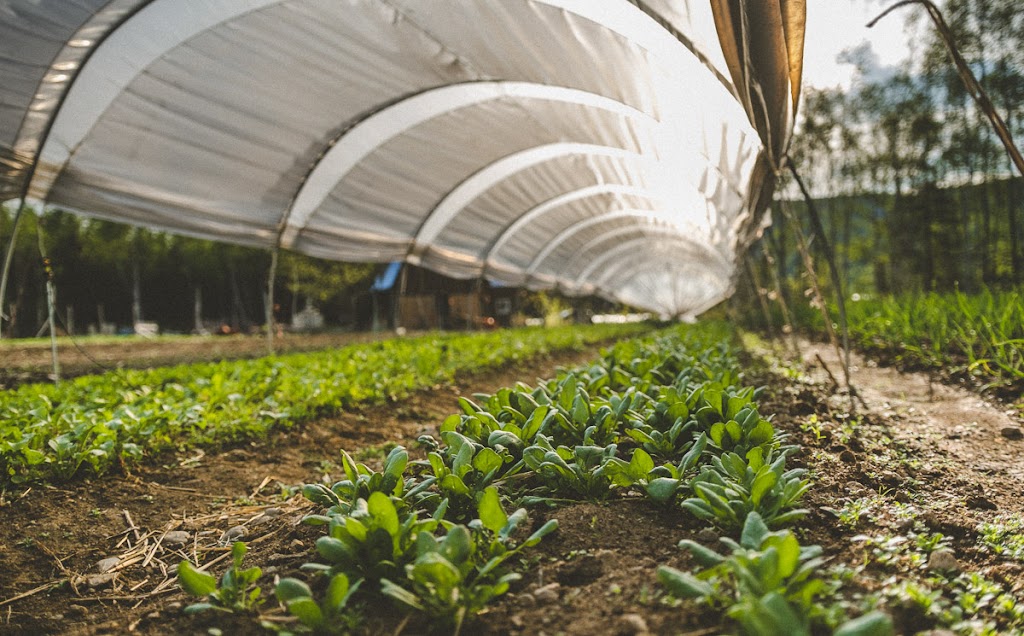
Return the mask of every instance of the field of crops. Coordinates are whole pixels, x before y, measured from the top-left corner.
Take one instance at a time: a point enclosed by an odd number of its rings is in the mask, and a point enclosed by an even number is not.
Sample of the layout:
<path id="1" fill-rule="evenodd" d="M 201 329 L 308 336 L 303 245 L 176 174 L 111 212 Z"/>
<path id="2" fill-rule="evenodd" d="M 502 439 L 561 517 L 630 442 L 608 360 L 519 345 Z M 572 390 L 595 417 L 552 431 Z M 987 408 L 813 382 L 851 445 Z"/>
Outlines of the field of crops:
<path id="1" fill-rule="evenodd" d="M 693 326 L 574 328 L 400 339 L 314 354 L 83 377 L 59 387 L 31 384 L 3 394 L 3 510 L 13 522 L 0 532 L 0 549 L 17 574 L 0 584 L 0 628 L 12 633 L 312 633 L 317 634 L 698 633 L 875 635 L 940 630 L 972 635 L 1024 632 L 1024 466 L 1007 430 L 1020 423 L 958 388 L 936 388 L 860 360 L 863 408 L 856 412 L 802 361 L 781 359 L 723 322 Z"/>

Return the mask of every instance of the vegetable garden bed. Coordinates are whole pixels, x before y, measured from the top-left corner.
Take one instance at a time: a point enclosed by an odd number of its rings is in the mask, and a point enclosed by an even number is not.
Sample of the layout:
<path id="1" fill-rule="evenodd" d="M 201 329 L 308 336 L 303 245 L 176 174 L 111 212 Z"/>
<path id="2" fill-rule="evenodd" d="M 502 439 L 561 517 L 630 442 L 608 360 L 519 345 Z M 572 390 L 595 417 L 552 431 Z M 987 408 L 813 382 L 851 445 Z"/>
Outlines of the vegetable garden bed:
<path id="1" fill-rule="evenodd" d="M 1021 566 L 1011 547 L 1021 531 L 1011 520 L 1023 510 L 1020 489 L 999 488 L 950 458 L 956 449 L 930 446 L 912 437 L 924 428 L 891 403 L 854 419 L 814 381 L 790 367 L 788 379 L 747 358 L 741 367 L 719 367 L 718 378 L 751 383 L 768 385 L 757 401 L 757 413 L 772 413 L 770 439 L 761 440 L 763 417 L 718 421 L 708 412 L 670 440 L 677 418 L 658 417 L 656 406 L 674 398 L 658 391 L 645 425 L 669 420 L 660 438 L 631 418 L 630 432 L 592 429 L 588 445 L 598 448 L 610 439 L 619 462 L 598 460 L 604 471 L 582 471 L 590 451 L 567 444 L 550 428 L 553 445 L 573 449 L 561 462 L 536 443 L 524 446 L 522 473 L 487 477 L 485 461 L 463 460 L 463 486 L 496 486 L 507 495 L 504 514 L 529 503 L 531 522 L 512 535 L 513 547 L 556 517 L 560 528 L 507 564 L 523 575 L 475 620 L 465 614 L 463 633 L 713 633 L 738 629 L 763 606 L 792 633 L 804 621 L 818 634 L 878 605 L 888 613 L 900 633 L 946 625 L 964 633 L 1020 630 Z M 285 487 L 305 481 L 328 485 L 346 478 L 338 447 L 348 449 L 357 462 L 381 471 L 391 443 L 400 442 L 422 461 L 431 444 L 413 449 L 420 434 L 433 434 L 442 464 L 406 465 L 405 476 L 427 478 L 454 469 L 463 447 L 452 434 L 471 436 L 475 420 L 515 421 L 501 403 L 520 399 L 498 389 L 551 372 L 549 368 L 498 372 L 461 392 L 498 394 L 497 398 L 462 403 L 462 416 L 444 419 L 456 404 L 445 389 L 416 393 L 388 409 L 368 408 L 272 437 L 274 443 L 243 446 L 215 458 L 187 452 L 163 469 L 142 467 L 137 479 L 101 478 L 102 491 L 86 494 L 88 486 L 38 487 L 6 507 L 24 532 L 0 534 L 0 544 L 35 581 L 57 585 L 9 604 L 8 630 L 31 632 L 43 625 L 68 633 L 100 633 L 107 629 L 153 633 L 251 632 L 260 629 L 256 613 L 183 615 L 186 600 L 169 581 L 178 558 L 208 565 L 219 576 L 226 568 L 232 538 L 249 544 L 243 567 L 262 567 L 262 619 L 280 627 L 297 628 L 271 594 L 274 576 L 304 579 L 323 609 L 325 584 L 298 566 L 315 561 L 342 571 L 352 566 L 344 557 L 331 562 L 323 527 L 298 524 L 305 515 L 323 515 L 323 503 L 333 504 L 338 519 L 351 515 L 352 498 L 317 504 Z M 788 581 L 790 616 L 777 602 L 734 586 L 734 564 L 701 581 L 689 578 L 714 561 L 709 548 L 738 563 L 718 537 L 756 539 L 755 517 L 737 518 L 692 487 L 692 477 L 711 467 L 716 445 L 747 452 L 735 455 L 749 465 L 756 459 L 742 443 L 779 453 L 779 431 L 798 444 L 786 462 L 810 470 L 811 485 L 801 504 L 811 512 L 801 520 L 791 513 L 798 502 L 757 510 L 771 525 L 796 531 L 761 538 L 788 555 L 794 546 L 820 545 L 829 559 L 803 581 Z M 360 629 L 373 633 L 421 633 L 433 626 L 450 633 L 455 623 L 406 609 L 416 603 L 394 588 L 382 597 L 373 595 L 374 576 L 350 569 L 349 579 L 367 578 L 350 602 L 363 607 Z M 586 416 L 621 407 L 598 386 L 605 381 L 595 365 L 576 373 L 572 401 L 556 402 L 568 425 L 583 417 L 580 388 L 593 393 Z M 449 479 L 451 522 L 459 525 L 478 515 L 484 521 L 469 536 L 500 527 L 493 503 L 481 508 Z M 62 507 L 74 509 L 102 528 L 99 533 L 53 525 Z M 383 578 L 422 598 L 424 591 L 398 567 Z M 301 615 L 305 589 L 289 582 L 280 597 Z M 958 570 L 931 567 L 931 555 L 951 547 Z M 113 555 L 124 557 L 106 582 L 96 568 L 99 559 Z M 747 505 L 758 509 L 753 490 L 764 500 L 776 485 L 758 486 L 753 478 Z M 168 534 L 189 532 L 187 545 L 162 546 Z M 31 590 L 30 579 L 20 578 L 2 597 Z M 588 500 L 548 509 L 539 499 L 580 499 Z M 671 453 L 682 479 L 659 467 Z M 884 633 L 877 619 L 854 633 Z M 701 453 L 689 453 L 699 441 L 698 427 L 709 440 Z M 748 422 L 734 441 L 728 421 Z M 561 396 L 564 379 L 543 385 Z M 699 542 L 685 551 L 675 546 L 681 539 Z M 979 441 L 971 451 L 980 454 L 994 450 Z M 670 591 L 704 600 L 675 600 Z M 374 514 L 387 509 L 377 494 Z M 633 353 L 613 360 L 650 358 Z M 710 595 L 703 583 L 718 580 Z M 729 340 L 721 331 L 712 340 Z M 938 480 L 943 469 L 955 473 Z"/>

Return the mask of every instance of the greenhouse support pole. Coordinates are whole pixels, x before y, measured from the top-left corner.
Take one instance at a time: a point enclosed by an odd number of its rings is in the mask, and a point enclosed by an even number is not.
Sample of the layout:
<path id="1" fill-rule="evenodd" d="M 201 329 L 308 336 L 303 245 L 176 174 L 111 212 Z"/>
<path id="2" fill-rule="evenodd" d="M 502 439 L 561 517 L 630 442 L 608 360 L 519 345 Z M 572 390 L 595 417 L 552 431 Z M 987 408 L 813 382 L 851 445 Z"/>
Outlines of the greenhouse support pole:
<path id="1" fill-rule="evenodd" d="M 0 339 L 3 339 L 3 322 L 8 315 L 4 312 L 4 307 L 6 303 L 6 293 L 10 270 L 12 265 L 15 246 L 21 218 L 27 206 L 25 197 L 22 197 L 14 217 L 12 227 L 12 232 L 7 246 L 2 273 L 0 276 Z"/>
<path id="2" fill-rule="evenodd" d="M 844 293 L 838 268 L 835 263 L 834 254 L 828 241 L 815 204 L 797 171 L 794 163 L 789 162 L 788 167 L 807 204 L 815 238 L 819 241 L 829 267 L 831 281 L 835 290 L 840 324 L 843 352 L 844 377 L 847 382 L 847 389 L 851 390 L 849 379 L 850 358 L 849 333 Z"/>
<path id="3" fill-rule="evenodd" d="M 46 280 L 46 285 L 48 321 L 50 336 L 54 383 L 59 386 L 60 380 L 60 368 L 57 345 L 56 299 L 56 292 L 52 260 L 47 256 L 44 245 L 42 227 L 40 222 L 37 226 L 37 233 L 38 247 Z"/>
<path id="4" fill-rule="evenodd" d="M 394 300 L 392 308 L 392 320 L 393 326 L 396 332 L 401 328 L 401 301 L 406 292 L 407 284 L 408 263 L 403 263 L 401 266 L 399 279 L 397 287 L 393 286 L 393 295 Z"/>
<path id="5" fill-rule="evenodd" d="M 271 262 L 269 267 L 266 298 L 265 309 L 265 317 L 267 328 L 267 345 L 268 355 L 274 355 L 274 334 L 276 326 L 274 320 L 275 282 L 279 253 L 279 249 L 276 244 L 271 252 Z"/>
<path id="6" fill-rule="evenodd" d="M 50 334 L 54 384 L 59 386 L 61 372 L 58 355 L 55 312 L 56 294 L 55 285 L 53 279 L 52 269 L 47 264 L 47 279 L 46 284 L 49 328 Z"/>

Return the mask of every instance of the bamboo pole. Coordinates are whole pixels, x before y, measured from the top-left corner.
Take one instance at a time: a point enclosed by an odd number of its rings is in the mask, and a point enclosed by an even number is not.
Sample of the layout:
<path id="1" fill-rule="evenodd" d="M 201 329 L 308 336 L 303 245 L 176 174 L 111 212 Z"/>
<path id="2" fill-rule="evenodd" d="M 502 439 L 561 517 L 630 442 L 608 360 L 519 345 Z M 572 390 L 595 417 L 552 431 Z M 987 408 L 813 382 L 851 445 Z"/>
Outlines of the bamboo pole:
<path id="1" fill-rule="evenodd" d="M 817 281 L 817 276 L 806 238 L 798 221 L 788 205 L 783 201 L 782 206 L 783 213 L 787 221 L 792 227 L 797 240 L 797 248 L 801 255 L 813 294 L 824 319 L 826 331 L 839 359 L 843 359 L 838 338 L 837 338 L 825 300 Z M 851 407 L 854 403 L 853 391 L 851 387 L 848 367 L 843 366 L 844 380 L 851 399 Z"/>

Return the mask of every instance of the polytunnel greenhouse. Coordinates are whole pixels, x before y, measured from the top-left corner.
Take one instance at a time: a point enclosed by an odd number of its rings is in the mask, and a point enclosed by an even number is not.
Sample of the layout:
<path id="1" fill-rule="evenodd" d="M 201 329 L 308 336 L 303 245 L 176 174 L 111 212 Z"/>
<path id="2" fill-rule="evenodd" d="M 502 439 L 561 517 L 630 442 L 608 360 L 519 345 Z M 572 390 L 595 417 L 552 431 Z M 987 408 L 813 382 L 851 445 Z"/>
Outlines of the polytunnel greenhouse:
<path id="1" fill-rule="evenodd" d="M 1024 163 L 1011 138 L 1024 132 L 1024 17 L 1014 0 L 707 0 L 0 0 L 0 634 L 242 634 L 523 636 L 1024 634 Z M 908 57 L 884 67 L 865 25 L 904 7 Z M 847 85 L 820 84 L 824 14 L 843 30 L 829 32 L 851 72 Z"/>
<path id="2" fill-rule="evenodd" d="M 672 317 L 700 313 L 731 293 L 737 257 L 758 234 L 791 131 L 800 84 L 804 2 L 523 0 L 197 1 L 8 1 L 0 3 L 0 194 L 6 199 L 26 198 L 96 217 L 199 237 L 347 261 L 408 261 L 457 278 L 479 278 L 573 295 L 595 294 Z"/>

